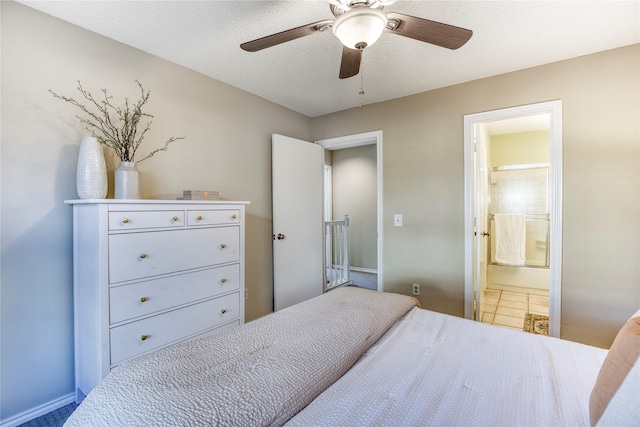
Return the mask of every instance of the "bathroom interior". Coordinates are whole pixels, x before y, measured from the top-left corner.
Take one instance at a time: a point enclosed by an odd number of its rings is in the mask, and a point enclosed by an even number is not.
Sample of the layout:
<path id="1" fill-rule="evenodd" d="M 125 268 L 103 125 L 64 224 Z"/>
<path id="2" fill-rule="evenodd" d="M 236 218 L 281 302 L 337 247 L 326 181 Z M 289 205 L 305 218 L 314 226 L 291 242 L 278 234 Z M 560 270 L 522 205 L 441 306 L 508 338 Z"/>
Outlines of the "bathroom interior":
<path id="1" fill-rule="evenodd" d="M 548 114 L 518 119 L 512 119 L 481 124 L 483 152 L 487 166 L 481 169 L 480 179 L 484 188 L 480 202 L 484 226 L 482 234 L 485 256 L 480 281 L 484 293 L 481 322 L 503 327 L 534 332 L 527 329 L 527 323 L 532 316 L 539 318 L 547 317 L 547 329 L 549 312 L 550 244 L 549 184 L 550 148 L 551 133 Z M 542 330 L 534 333 L 546 332 Z"/>

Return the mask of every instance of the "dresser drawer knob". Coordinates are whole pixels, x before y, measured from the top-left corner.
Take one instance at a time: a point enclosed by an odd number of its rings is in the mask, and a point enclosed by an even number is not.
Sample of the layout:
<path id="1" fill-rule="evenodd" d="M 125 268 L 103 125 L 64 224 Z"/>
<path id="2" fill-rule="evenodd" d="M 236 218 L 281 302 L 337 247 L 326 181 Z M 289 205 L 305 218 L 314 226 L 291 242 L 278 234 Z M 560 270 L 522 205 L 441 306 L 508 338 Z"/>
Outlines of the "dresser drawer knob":
<path id="1" fill-rule="evenodd" d="M 127 218 L 123 218 L 122 221 L 122 223 L 127 224 L 128 224 L 130 220 Z"/>
<path id="2" fill-rule="evenodd" d="M 147 257 L 147 254 L 143 253 L 142 252 L 139 256 L 139 258 L 143 259 Z"/>
<path id="3" fill-rule="evenodd" d="M 141 297 L 140 300 L 143 304 L 145 302 L 147 301 L 147 297 Z"/>
<path id="4" fill-rule="evenodd" d="M 227 279 L 225 278 L 223 278 L 219 281 L 224 284 L 225 283 L 227 282 Z"/>
<path id="5" fill-rule="evenodd" d="M 220 310 L 221 314 L 224 314 L 228 311 L 226 309 L 222 309 Z"/>
<path id="6" fill-rule="evenodd" d="M 200 221 L 204 218 L 200 215 L 199 215 L 195 218 L 199 221 Z"/>
<path id="7" fill-rule="evenodd" d="M 231 217 L 232 221 L 233 220 L 237 219 L 237 215 L 235 214 L 234 213 Z"/>
<path id="8" fill-rule="evenodd" d="M 142 341 L 148 340 L 146 339 L 150 336 L 146 335 L 142 335 L 141 338 Z"/>
<path id="9" fill-rule="evenodd" d="M 225 245 L 224 243 L 219 246 L 223 249 L 227 248 L 226 247 L 226 243 Z"/>
<path id="10" fill-rule="evenodd" d="M 173 222 L 175 222 L 179 221 L 179 217 L 177 216 L 173 216 L 172 219 Z"/>

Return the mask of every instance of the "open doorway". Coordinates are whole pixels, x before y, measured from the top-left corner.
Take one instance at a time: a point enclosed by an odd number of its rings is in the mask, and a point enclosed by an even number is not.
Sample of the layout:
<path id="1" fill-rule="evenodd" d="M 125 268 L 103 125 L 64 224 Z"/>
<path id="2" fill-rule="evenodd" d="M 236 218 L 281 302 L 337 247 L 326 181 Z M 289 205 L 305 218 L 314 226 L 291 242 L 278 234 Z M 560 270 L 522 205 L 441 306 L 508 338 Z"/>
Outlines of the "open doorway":
<path id="1" fill-rule="evenodd" d="M 513 328 L 532 331 L 559 337 L 560 317 L 561 255 L 562 162 L 561 155 L 561 100 L 465 116 L 465 317 Z M 504 296 L 503 306 L 497 305 Z"/>
<path id="2" fill-rule="evenodd" d="M 353 284 L 376 290 L 382 290 L 382 225 L 381 216 L 382 196 L 381 192 L 382 184 L 382 131 L 376 131 L 317 141 L 325 150 L 325 221 L 330 215 L 334 220 L 343 218 L 344 214 L 349 214 L 349 245 L 350 277 Z"/>

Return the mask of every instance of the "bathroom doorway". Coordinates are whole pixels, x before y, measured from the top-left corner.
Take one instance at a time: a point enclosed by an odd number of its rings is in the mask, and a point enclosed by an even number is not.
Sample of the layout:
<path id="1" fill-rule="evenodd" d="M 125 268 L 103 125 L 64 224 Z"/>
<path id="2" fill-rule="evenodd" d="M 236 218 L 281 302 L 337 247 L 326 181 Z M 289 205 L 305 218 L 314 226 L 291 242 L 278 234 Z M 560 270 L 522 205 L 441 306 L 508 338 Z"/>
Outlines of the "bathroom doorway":
<path id="1" fill-rule="evenodd" d="M 501 326 L 559 337 L 560 315 L 561 257 L 561 167 L 561 100 L 465 116 L 465 304 L 465 317 Z"/>

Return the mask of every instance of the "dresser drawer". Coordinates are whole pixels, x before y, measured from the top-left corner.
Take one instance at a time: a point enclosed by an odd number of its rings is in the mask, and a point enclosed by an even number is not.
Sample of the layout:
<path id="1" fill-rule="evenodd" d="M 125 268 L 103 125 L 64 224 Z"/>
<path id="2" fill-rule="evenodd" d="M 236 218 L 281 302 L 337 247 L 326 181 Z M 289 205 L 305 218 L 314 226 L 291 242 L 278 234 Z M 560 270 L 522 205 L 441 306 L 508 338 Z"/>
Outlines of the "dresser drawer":
<path id="1" fill-rule="evenodd" d="M 149 228 L 169 228 L 184 227 L 185 223 L 184 213 L 186 212 L 182 210 L 167 210 L 165 211 L 125 211 L 109 212 L 109 231 L 116 231 Z"/>
<path id="2" fill-rule="evenodd" d="M 240 210 L 224 209 L 226 210 L 191 210 L 187 211 L 187 226 L 212 225 L 240 224 Z"/>
<path id="3" fill-rule="evenodd" d="M 152 350 L 160 348 L 181 340 L 189 336 L 193 336 L 222 324 L 238 319 L 240 303 L 240 293 L 233 294 L 210 300 L 177 310 L 110 329 L 111 345 L 111 364 L 114 365 L 124 360 Z"/>
<path id="4" fill-rule="evenodd" d="M 109 291 L 110 305 L 110 323 L 112 324 L 146 315 L 180 305 L 211 297 L 239 289 L 240 275 L 240 264 L 226 266 L 199 271 L 181 275 L 168 277 L 121 286 L 111 287 Z"/>
<path id="5" fill-rule="evenodd" d="M 164 231 L 109 235 L 109 279 L 111 284 L 136 279 L 224 263 L 238 261 L 240 254 L 240 232 L 238 226 L 226 227 L 198 229 L 199 228 Z"/>

